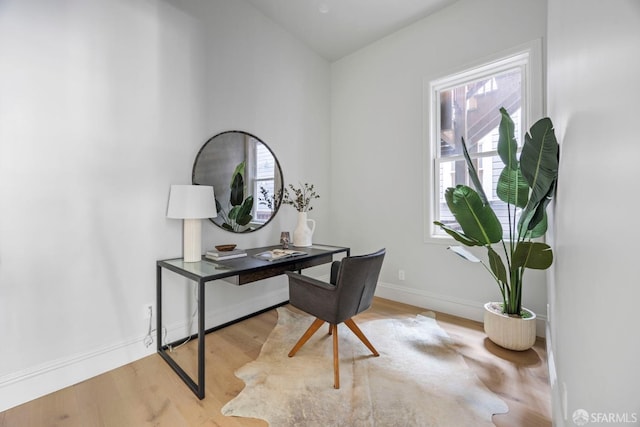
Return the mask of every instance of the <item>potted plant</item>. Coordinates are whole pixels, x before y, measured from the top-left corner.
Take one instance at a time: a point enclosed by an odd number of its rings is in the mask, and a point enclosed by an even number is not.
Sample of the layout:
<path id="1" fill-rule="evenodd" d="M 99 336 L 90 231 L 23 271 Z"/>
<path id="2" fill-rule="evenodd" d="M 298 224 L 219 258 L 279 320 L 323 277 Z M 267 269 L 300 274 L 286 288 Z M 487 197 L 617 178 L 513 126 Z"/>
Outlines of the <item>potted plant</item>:
<path id="1" fill-rule="evenodd" d="M 464 140 L 461 140 L 470 178 L 476 190 L 462 184 L 445 190 L 445 200 L 461 229 L 457 229 L 436 221 L 434 223 L 459 242 L 467 246 L 481 246 L 487 248 L 488 262 L 482 261 L 461 246 L 449 247 L 457 254 L 470 261 L 481 263 L 497 283 L 502 296 L 502 303 L 486 303 L 485 308 L 485 332 L 493 342 L 503 347 L 515 350 L 526 350 L 535 343 L 535 314 L 521 306 L 524 273 L 527 268 L 543 270 L 551 266 L 553 259 L 552 250 L 547 244 L 533 240 L 544 235 L 547 229 L 546 208 L 554 192 L 558 174 L 558 157 L 559 149 L 551 120 L 544 118 L 536 122 L 527 133 L 519 158 L 517 154 L 517 143 L 514 137 L 514 124 L 506 110 L 500 108 L 501 118 L 497 151 L 505 166 L 499 178 L 496 191 L 498 198 L 507 204 L 508 223 L 503 226 L 491 206 L 485 194 Z"/>

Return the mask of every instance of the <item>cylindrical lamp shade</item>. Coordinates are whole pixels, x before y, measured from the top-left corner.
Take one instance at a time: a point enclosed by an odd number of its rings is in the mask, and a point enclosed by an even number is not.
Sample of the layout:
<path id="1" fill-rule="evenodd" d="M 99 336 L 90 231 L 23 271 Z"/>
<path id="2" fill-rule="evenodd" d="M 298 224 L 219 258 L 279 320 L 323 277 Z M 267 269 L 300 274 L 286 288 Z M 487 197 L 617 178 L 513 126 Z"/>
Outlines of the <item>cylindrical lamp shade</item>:
<path id="1" fill-rule="evenodd" d="M 183 257 L 185 262 L 197 262 L 201 260 L 201 219 L 206 218 L 211 218 L 217 216 L 213 187 L 209 186 L 189 185 L 171 185 L 169 200 L 167 211 L 167 217 L 180 219 L 184 219 L 183 236 Z"/>
<path id="2" fill-rule="evenodd" d="M 196 185 L 171 185 L 169 200 L 167 211 L 167 217 L 171 218 L 184 219 L 188 218 L 193 219 L 213 218 L 217 216 L 214 194 L 214 190 L 212 186 Z"/>

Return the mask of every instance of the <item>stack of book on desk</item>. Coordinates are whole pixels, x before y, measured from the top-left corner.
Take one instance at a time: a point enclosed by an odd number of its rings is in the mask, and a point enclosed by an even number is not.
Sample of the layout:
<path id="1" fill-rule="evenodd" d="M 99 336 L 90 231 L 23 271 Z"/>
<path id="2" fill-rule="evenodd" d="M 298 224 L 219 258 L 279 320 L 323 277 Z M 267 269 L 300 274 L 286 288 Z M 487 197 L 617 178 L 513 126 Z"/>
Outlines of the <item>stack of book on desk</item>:
<path id="1" fill-rule="evenodd" d="M 223 251 L 211 250 L 206 252 L 205 257 L 208 259 L 216 261 L 224 260 L 243 257 L 247 256 L 247 252 L 243 249 L 233 249 L 235 250 Z"/>

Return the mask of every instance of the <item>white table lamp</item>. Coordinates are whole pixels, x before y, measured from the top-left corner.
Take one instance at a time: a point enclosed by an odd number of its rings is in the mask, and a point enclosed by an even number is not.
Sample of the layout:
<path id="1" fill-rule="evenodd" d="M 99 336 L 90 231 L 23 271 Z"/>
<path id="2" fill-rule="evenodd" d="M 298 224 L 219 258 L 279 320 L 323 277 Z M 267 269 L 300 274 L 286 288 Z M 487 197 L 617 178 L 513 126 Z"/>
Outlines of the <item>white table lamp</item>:
<path id="1" fill-rule="evenodd" d="M 214 195 L 214 190 L 212 186 L 196 185 L 171 185 L 167 213 L 167 218 L 183 219 L 183 254 L 184 262 L 197 262 L 201 260 L 201 219 L 217 217 L 217 213 Z"/>

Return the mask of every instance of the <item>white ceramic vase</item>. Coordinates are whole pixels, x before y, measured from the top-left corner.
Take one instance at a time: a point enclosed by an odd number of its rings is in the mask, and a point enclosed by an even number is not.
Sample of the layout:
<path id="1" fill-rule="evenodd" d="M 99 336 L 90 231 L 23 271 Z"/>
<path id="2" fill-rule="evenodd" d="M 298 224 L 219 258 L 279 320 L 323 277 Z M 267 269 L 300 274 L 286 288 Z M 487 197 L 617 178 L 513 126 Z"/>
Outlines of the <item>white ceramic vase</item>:
<path id="1" fill-rule="evenodd" d="M 312 245 L 312 236 L 315 229 L 315 220 L 307 218 L 307 212 L 298 212 L 298 221 L 295 229 L 293 233 L 293 245 L 297 247 L 307 247 Z M 309 228 L 309 222 L 312 225 Z"/>
<path id="2" fill-rule="evenodd" d="M 491 307 L 501 306 L 501 303 L 490 302 L 485 304 L 484 319 L 484 329 L 486 334 L 492 342 L 502 347 L 510 350 L 523 351 L 532 347 L 536 339 L 536 314 L 526 308 L 522 308 L 522 310 L 530 313 L 531 317 L 526 318 L 512 317 L 500 312 Z"/>

